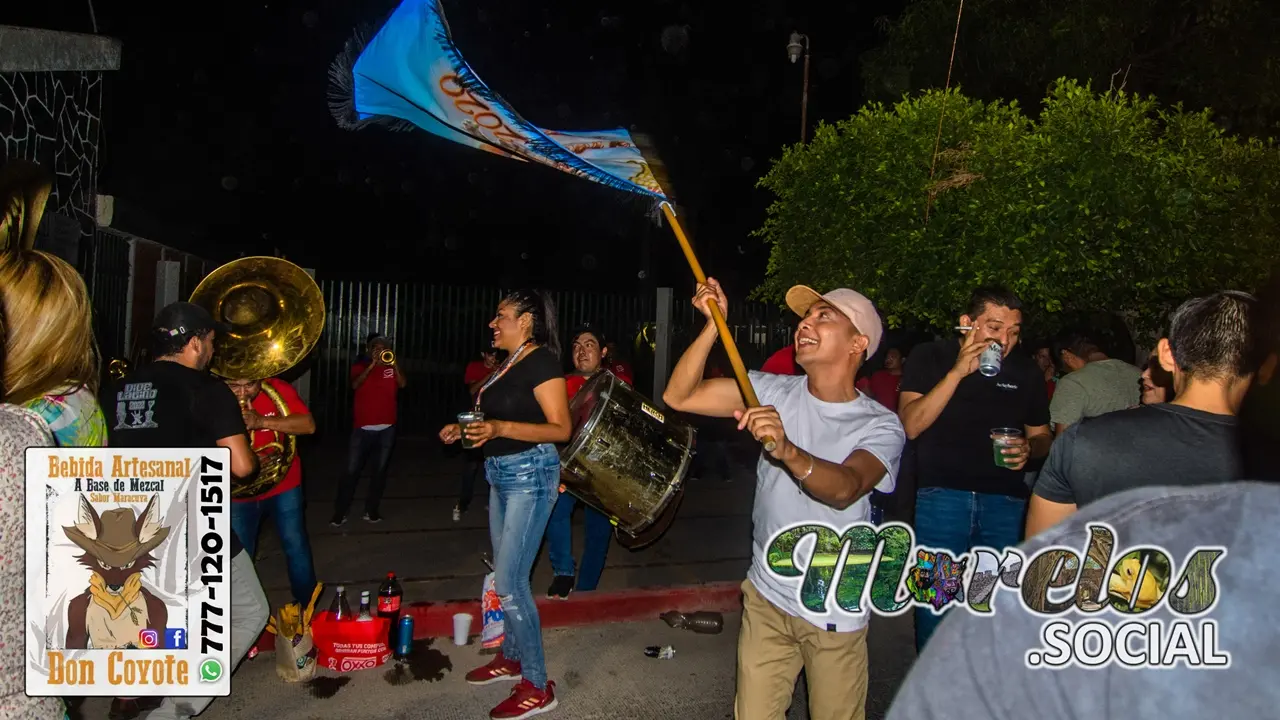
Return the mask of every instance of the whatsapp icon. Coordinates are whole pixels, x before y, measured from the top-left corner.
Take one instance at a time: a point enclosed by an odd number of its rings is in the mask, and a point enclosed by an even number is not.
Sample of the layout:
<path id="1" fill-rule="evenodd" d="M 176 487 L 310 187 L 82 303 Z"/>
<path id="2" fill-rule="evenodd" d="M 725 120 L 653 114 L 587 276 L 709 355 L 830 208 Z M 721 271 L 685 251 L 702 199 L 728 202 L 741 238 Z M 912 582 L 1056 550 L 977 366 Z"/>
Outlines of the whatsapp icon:
<path id="1" fill-rule="evenodd" d="M 223 671 L 223 666 L 218 660 L 211 658 L 203 661 L 200 666 L 199 670 L 200 676 L 200 681 L 206 683 L 212 683 L 216 682 L 222 677 Z"/>

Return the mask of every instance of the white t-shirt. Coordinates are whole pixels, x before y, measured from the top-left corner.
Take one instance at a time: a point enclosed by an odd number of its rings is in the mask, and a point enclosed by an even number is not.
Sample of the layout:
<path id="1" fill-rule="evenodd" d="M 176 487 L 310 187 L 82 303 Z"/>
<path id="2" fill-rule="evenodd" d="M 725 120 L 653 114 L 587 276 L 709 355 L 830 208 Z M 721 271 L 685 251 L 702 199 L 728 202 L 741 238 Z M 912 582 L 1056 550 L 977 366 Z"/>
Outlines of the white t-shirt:
<path id="1" fill-rule="evenodd" d="M 782 376 L 751 371 L 748 375 L 762 405 L 772 405 L 778 410 L 789 441 L 819 459 L 841 464 L 856 450 L 862 449 L 877 457 L 887 470 L 875 489 L 886 493 L 893 492 L 906 436 L 898 417 L 865 393 L 848 403 L 825 403 L 809 393 L 806 376 Z M 747 577 L 766 600 L 790 615 L 804 619 L 821 629 L 848 632 L 860 630 L 870 622 L 868 613 L 851 614 L 840 609 L 832 595 L 828 598 L 827 613 L 817 614 L 802 607 L 799 594 L 804 577 L 782 578 L 767 569 L 767 546 L 779 532 L 805 523 L 822 524 L 842 534 L 849 525 L 870 520 L 869 494 L 842 512 L 819 502 L 804 493 L 785 467 L 762 452 L 757 468 L 757 486 L 753 512 L 753 560 Z M 799 547 L 811 547 L 812 540 L 804 540 Z M 798 559 L 808 553 L 797 553 Z"/>

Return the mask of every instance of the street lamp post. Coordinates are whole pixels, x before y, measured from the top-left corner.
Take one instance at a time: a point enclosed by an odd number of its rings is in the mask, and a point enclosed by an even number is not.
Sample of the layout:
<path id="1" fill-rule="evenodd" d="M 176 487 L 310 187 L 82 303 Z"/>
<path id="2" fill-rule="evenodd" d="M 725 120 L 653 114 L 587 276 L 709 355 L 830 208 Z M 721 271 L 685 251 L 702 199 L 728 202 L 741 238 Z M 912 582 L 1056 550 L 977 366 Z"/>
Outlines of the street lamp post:
<path id="1" fill-rule="evenodd" d="M 804 59 L 802 99 L 801 104 L 801 143 L 806 142 L 807 128 L 807 108 L 809 80 L 810 53 L 808 36 L 794 31 L 790 36 L 790 40 L 787 46 L 787 54 L 792 64 L 796 63 L 803 54 Z"/>

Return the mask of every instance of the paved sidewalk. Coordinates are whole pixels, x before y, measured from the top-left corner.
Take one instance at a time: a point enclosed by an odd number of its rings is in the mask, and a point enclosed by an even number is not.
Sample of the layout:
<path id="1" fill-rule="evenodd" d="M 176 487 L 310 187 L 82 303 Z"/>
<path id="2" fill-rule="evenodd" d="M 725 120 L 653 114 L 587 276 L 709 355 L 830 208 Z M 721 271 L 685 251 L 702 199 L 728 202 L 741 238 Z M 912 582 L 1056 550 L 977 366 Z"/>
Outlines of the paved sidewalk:
<path id="1" fill-rule="evenodd" d="M 732 718 L 738 614 L 727 615 L 724 633 L 712 637 L 670 629 L 660 621 L 547 630 L 544 637 L 551 679 L 557 683 L 558 709 L 546 717 L 567 720 L 716 720 Z M 266 716 L 274 720 L 355 720 L 361 718 L 408 720 L 478 720 L 509 693 L 509 683 L 476 688 L 465 683 L 463 674 L 488 660 L 475 645 L 457 648 L 446 640 L 419 643 L 416 658 L 400 676 L 405 685 L 391 684 L 395 669 L 383 668 L 337 677 L 326 675 L 307 684 L 287 685 L 277 677 L 271 653 L 243 663 L 233 678 L 233 696 L 218 700 L 200 716 L 201 720 L 228 720 Z M 910 634 L 910 618 L 875 618 L 869 636 L 871 661 L 868 718 L 882 719 L 909 658 L 894 650 L 904 625 Z M 802 679 L 788 720 L 807 720 L 806 698 Z M 649 659 L 642 652 L 647 645 L 669 645 L 675 647 L 675 658 L 668 660 Z M 87 701 L 85 718 L 105 717 L 106 700 Z"/>
<path id="2" fill-rule="evenodd" d="M 393 457 L 381 524 L 367 524 L 360 519 L 367 480 L 362 480 L 350 521 L 340 530 L 328 526 L 335 490 L 345 466 L 345 440 L 339 437 L 303 445 L 304 483 L 308 499 L 308 524 L 318 576 L 327 585 L 345 584 L 350 591 L 375 590 L 388 570 L 402 578 L 406 602 L 434 602 L 478 598 L 486 569 L 481 556 L 490 552 L 485 507 L 487 485 L 480 479 L 471 511 L 457 524 L 450 517 L 459 486 L 460 461 L 443 454 L 435 439 L 400 439 Z M 701 636 L 669 628 L 659 620 L 544 630 L 550 674 L 559 686 L 560 709 L 548 717 L 582 720 L 715 719 L 732 717 L 738 616 L 732 613 L 721 636 Z M 318 720 L 482 718 L 509 690 L 503 687 L 471 688 L 461 676 L 484 660 L 474 646 L 456 648 L 443 639 L 422 647 L 409 675 L 421 677 L 399 686 L 388 683 L 384 669 L 318 680 L 307 686 L 284 684 L 275 673 L 273 652 L 244 663 L 233 678 L 233 697 L 217 700 L 200 719 L 267 717 L 273 720 Z M 741 461 L 731 480 L 689 480 L 681 508 L 670 531 L 649 547 L 632 552 L 614 542 L 599 589 L 612 590 L 743 580 L 751 551 L 751 512 L 755 483 L 751 457 Z M 867 717 L 881 718 L 915 655 L 910 615 L 896 618 L 873 618 L 869 639 L 871 671 Z M 267 521 L 260 538 L 256 568 L 274 608 L 290 600 L 283 556 L 274 527 Z M 544 550 L 534 570 L 533 589 L 540 596 L 550 583 L 551 569 Z M 107 699 L 86 700 L 81 717 L 85 720 L 106 719 Z M 674 645 L 674 660 L 655 660 L 642 655 L 646 645 Z M 803 680 L 788 718 L 807 718 Z M 580 558 L 582 535 L 580 510 L 575 517 L 575 546 Z"/>
<path id="3" fill-rule="evenodd" d="M 490 552 L 486 505 L 488 486 L 482 478 L 477 482 L 476 499 L 457 524 L 450 517 L 458 493 L 461 464 L 457 458 L 441 454 L 437 439 L 398 440 L 381 509 L 384 521 L 371 525 L 361 518 L 368 479 L 362 479 L 350 519 L 341 529 L 329 526 L 336 487 L 345 466 L 345 443 L 329 442 L 309 448 L 303 455 L 308 525 L 318 578 L 330 585 L 344 584 L 350 589 L 375 589 L 389 571 L 397 572 L 405 591 L 405 601 L 442 601 L 477 597 L 487 571 L 481 556 Z M 615 542 L 611 547 L 599 590 L 620 590 L 633 587 L 682 585 L 743 579 L 749 561 L 754 475 L 743 470 L 730 481 L 689 481 L 681 508 L 671 529 L 651 546 L 632 552 Z M 267 521 L 260 537 L 256 567 L 273 605 L 290 600 L 283 556 L 273 525 Z M 541 593 L 549 586 L 552 574 L 545 546 L 534 571 L 534 591 Z M 582 509 L 574 515 L 575 557 L 582 557 Z"/>

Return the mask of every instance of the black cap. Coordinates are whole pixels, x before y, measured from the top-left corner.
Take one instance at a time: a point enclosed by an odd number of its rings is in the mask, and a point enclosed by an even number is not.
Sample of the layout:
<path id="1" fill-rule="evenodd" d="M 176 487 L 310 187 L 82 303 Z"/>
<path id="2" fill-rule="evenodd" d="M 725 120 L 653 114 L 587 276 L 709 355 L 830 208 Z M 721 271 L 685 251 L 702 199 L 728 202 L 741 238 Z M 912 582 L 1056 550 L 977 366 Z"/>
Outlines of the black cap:
<path id="1" fill-rule="evenodd" d="M 163 308 L 154 319 L 152 328 L 155 332 L 172 336 L 181 335 L 191 337 L 203 335 L 210 331 L 227 332 L 227 326 L 214 320 L 211 314 L 203 307 L 187 302 L 175 302 Z"/>
<path id="2" fill-rule="evenodd" d="M 368 345 L 380 340 L 385 344 L 389 344 L 389 339 L 384 335 L 376 331 L 368 334 L 364 343 Z"/>

